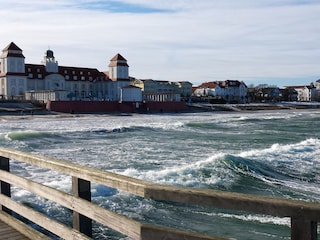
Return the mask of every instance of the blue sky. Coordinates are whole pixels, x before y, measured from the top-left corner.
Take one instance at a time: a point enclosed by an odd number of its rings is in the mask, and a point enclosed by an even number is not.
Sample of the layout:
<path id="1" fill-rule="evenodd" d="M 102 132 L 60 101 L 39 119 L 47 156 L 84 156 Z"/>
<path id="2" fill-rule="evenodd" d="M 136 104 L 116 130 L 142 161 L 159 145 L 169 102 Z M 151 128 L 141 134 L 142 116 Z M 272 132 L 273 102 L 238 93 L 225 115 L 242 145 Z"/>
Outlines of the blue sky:
<path id="1" fill-rule="evenodd" d="M 114 0 L 110 1 L 94 0 L 31 0 L 27 1 L 13 0 L 2 0 L 0 12 L 1 22 L 1 31 L 0 46 L 3 48 L 13 40 L 23 50 L 27 63 L 40 63 L 46 50 L 51 47 L 60 65 L 98 68 L 101 71 L 105 71 L 111 58 L 119 52 L 127 59 L 130 66 L 130 75 L 137 78 L 176 81 L 189 81 L 196 85 L 208 81 L 232 79 L 242 80 L 249 85 L 267 84 L 281 86 L 309 84 L 320 78 L 320 0 L 165 0 Z"/>

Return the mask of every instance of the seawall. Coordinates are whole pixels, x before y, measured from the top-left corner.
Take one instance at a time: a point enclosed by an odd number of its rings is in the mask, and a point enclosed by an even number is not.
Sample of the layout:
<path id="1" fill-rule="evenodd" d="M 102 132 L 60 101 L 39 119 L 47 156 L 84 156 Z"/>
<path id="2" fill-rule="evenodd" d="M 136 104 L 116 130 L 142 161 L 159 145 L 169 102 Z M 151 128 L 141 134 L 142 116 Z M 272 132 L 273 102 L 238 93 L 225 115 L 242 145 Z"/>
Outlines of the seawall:
<path id="1" fill-rule="evenodd" d="M 46 105 L 46 109 L 50 111 L 66 113 L 110 113 L 114 112 L 127 113 L 144 113 L 151 112 L 149 113 L 164 112 L 179 112 L 186 111 L 188 108 L 185 102 L 127 102 L 105 101 L 48 101 Z"/>

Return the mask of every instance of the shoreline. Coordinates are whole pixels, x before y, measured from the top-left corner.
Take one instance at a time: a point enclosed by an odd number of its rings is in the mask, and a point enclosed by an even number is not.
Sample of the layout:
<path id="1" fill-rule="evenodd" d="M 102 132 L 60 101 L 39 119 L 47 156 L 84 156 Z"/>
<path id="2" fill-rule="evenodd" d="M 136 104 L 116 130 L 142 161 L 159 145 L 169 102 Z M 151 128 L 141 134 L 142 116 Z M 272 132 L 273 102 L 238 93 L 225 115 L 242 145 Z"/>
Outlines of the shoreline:
<path id="1" fill-rule="evenodd" d="M 66 118 L 86 116 L 94 115 L 98 116 L 102 115 L 117 116 L 131 116 L 137 114 L 165 114 L 172 113 L 176 114 L 195 113 L 209 112 L 214 113 L 237 113 L 262 112 L 287 111 L 300 111 L 304 110 L 313 111 L 320 111 L 320 102 L 314 103 L 289 103 L 260 103 L 238 104 L 195 104 L 189 105 L 188 109 L 184 111 L 178 112 L 149 112 L 133 113 L 115 112 L 93 113 L 95 112 L 87 113 L 69 113 L 57 112 L 51 111 L 37 107 L 30 107 L 30 104 L 26 109 L 23 105 L 14 107 L 15 108 L 2 106 L 0 102 L 0 120 L 21 119 L 30 119 L 34 117 L 49 117 Z"/>

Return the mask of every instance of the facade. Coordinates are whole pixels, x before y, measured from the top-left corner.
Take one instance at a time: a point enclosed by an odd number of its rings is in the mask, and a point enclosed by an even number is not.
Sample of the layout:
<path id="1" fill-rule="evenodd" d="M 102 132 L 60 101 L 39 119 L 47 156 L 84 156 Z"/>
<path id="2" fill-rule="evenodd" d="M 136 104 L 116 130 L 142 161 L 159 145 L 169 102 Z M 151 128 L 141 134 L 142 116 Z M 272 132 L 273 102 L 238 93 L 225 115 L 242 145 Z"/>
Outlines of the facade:
<path id="1" fill-rule="evenodd" d="M 125 58 L 117 53 L 110 61 L 109 68 L 109 72 L 101 72 L 94 68 L 87 68 L 59 66 L 54 56 L 54 53 L 51 49 L 46 51 L 41 64 L 25 64 L 25 58 L 20 48 L 12 42 L 4 49 L 0 58 L 0 96 L 4 99 L 22 99 L 46 102 L 50 100 L 99 100 L 120 101 L 121 93 L 122 88 L 130 85 L 129 71 L 129 67 Z"/>
<path id="2" fill-rule="evenodd" d="M 248 96 L 249 102 L 277 102 L 281 100 L 282 94 L 279 88 L 270 86 L 259 85 L 259 86 L 253 88 L 249 88 L 248 91 Z"/>
<path id="3" fill-rule="evenodd" d="M 121 94 L 120 101 L 123 102 L 142 102 L 142 93 L 141 88 L 133 86 L 126 86 L 121 88 Z"/>
<path id="4" fill-rule="evenodd" d="M 175 92 L 179 93 L 181 96 L 182 97 L 186 99 L 190 97 L 191 97 L 192 93 L 192 83 L 191 83 L 187 81 L 182 81 L 178 82 L 171 83 L 173 84 L 175 88 Z"/>
<path id="5" fill-rule="evenodd" d="M 0 96 L 5 99 L 20 99 L 24 97 L 24 93 L 27 89 L 27 79 L 25 73 L 25 58 L 21 49 L 17 45 L 12 42 L 5 48 L 4 48 L 2 53 L 0 57 Z"/>
<path id="6" fill-rule="evenodd" d="M 146 79 L 131 79 L 131 85 L 141 88 L 143 96 L 143 101 L 148 101 L 163 102 L 170 101 L 168 102 L 177 101 L 181 101 L 181 96 L 187 96 L 185 97 L 191 96 L 192 92 L 192 84 L 189 82 L 173 82 L 160 80 Z"/>
<path id="7" fill-rule="evenodd" d="M 311 85 L 292 86 L 289 86 L 285 87 L 285 90 L 289 92 L 293 92 L 292 91 L 296 92 L 296 98 L 293 100 L 301 102 L 306 102 L 317 101 L 318 96 L 318 92 L 316 86 L 315 87 L 312 83 Z M 289 100 L 290 102 L 290 99 Z"/>
<path id="8" fill-rule="evenodd" d="M 193 95 L 199 97 L 211 97 L 215 99 L 222 99 L 226 101 L 227 102 L 234 102 L 243 103 L 247 102 L 247 87 L 244 83 L 244 82 L 236 80 L 225 80 L 227 81 L 223 81 L 207 82 L 202 84 L 195 89 Z"/>

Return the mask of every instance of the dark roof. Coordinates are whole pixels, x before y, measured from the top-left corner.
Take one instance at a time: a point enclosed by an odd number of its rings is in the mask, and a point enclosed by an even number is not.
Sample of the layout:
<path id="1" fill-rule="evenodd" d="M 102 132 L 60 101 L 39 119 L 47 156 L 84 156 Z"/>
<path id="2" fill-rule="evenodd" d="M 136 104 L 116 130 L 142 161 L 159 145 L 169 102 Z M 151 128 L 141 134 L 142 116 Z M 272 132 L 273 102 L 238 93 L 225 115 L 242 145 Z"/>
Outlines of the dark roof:
<path id="1" fill-rule="evenodd" d="M 110 61 L 109 67 L 122 66 L 130 67 L 129 66 L 127 63 L 127 60 L 120 54 L 119 53 L 115 55 Z"/>
<path id="2" fill-rule="evenodd" d="M 110 61 L 120 61 L 118 60 L 124 61 L 128 61 L 119 53 L 115 55 Z"/>
<path id="3" fill-rule="evenodd" d="M 97 69 L 93 68 L 70 67 L 66 66 L 60 66 L 58 67 L 58 71 L 57 73 L 47 72 L 45 66 L 40 64 L 25 64 L 25 75 L 30 79 L 43 79 L 47 76 L 53 74 L 58 74 L 64 77 L 66 81 L 98 81 L 109 80 L 109 79 L 103 72 L 99 72 Z"/>
<path id="4" fill-rule="evenodd" d="M 13 42 L 12 42 L 4 48 L 3 51 L 13 50 L 16 51 L 21 51 L 22 53 L 22 49 L 21 49 Z"/>
<path id="5" fill-rule="evenodd" d="M 11 57 L 16 57 L 25 58 L 23 54 L 22 53 L 22 49 L 21 49 L 13 42 L 10 43 L 10 44 L 6 46 L 3 50 L 3 52 L 0 57 L 0 58 Z"/>

